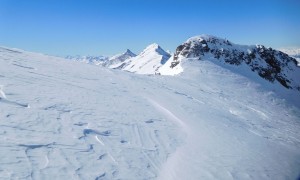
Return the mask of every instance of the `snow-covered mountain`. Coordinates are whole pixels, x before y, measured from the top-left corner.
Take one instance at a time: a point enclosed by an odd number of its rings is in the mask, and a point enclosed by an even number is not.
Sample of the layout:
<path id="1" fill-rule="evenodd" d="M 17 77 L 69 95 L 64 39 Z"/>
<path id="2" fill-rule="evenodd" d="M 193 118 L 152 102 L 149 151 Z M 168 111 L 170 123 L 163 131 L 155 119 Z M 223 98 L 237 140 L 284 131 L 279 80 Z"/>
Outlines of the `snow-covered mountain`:
<path id="1" fill-rule="evenodd" d="M 135 74 L 87 64 L 20 50 L 0 47 L 0 179 L 162 179 L 166 180 L 199 179 L 295 179 L 299 178 L 300 156 L 300 108 L 292 105 L 288 99 L 283 99 L 263 85 L 251 79 L 212 61 L 182 60 L 183 66 L 189 64 L 189 69 L 176 78 L 168 76 L 139 76 Z M 299 94 L 290 97 L 299 101 Z M 283 88 L 284 92 L 288 94 L 290 90 Z"/>
<path id="2" fill-rule="evenodd" d="M 128 49 L 127 48 L 126 52 L 122 53 L 123 54 L 118 54 L 109 58 L 103 65 L 106 67 L 112 68 L 116 68 L 118 65 L 122 63 L 126 60 L 136 56 L 136 54 L 135 54 Z"/>
<path id="3" fill-rule="evenodd" d="M 100 65 L 106 67 L 113 69 L 117 69 L 135 73 L 140 74 L 154 74 L 158 73 L 158 69 L 169 59 L 171 55 L 167 52 L 162 49 L 158 44 L 154 43 L 145 48 L 139 55 L 135 54 L 128 49 L 124 53 L 115 55 L 109 58 L 104 56 L 67 56 L 66 59 L 73 60 L 90 64 Z"/>
<path id="4" fill-rule="evenodd" d="M 297 61 L 295 59 L 280 51 L 275 50 L 271 48 L 267 48 L 261 45 L 252 46 L 238 45 L 227 40 L 212 36 L 206 35 L 199 36 L 196 36 L 189 39 L 184 43 L 177 47 L 176 51 L 170 62 L 166 63 L 160 70 L 160 74 L 177 74 L 185 70 L 181 67 L 182 62 L 193 59 L 196 60 L 208 60 L 226 65 L 237 66 L 240 70 L 247 71 L 251 71 L 257 74 L 261 77 L 271 82 L 280 84 L 286 88 L 293 89 L 300 91 L 300 83 L 299 79 L 300 75 L 300 69 L 297 65 Z M 188 68 L 185 69 L 189 72 Z"/>
<path id="5" fill-rule="evenodd" d="M 98 65 L 102 65 L 107 62 L 109 58 L 105 56 L 83 56 L 77 55 L 75 56 L 66 56 L 65 58 L 69 60 L 77 61 L 86 63 L 91 64 Z"/>
<path id="6" fill-rule="evenodd" d="M 115 65 L 114 68 L 136 73 L 139 74 L 153 74 L 157 73 L 159 68 L 169 59 L 171 55 L 162 49 L 158 44 L 154 43 L 145 48 L 140 54 L 132 58 L 128 59 L 121 63 Z"/>

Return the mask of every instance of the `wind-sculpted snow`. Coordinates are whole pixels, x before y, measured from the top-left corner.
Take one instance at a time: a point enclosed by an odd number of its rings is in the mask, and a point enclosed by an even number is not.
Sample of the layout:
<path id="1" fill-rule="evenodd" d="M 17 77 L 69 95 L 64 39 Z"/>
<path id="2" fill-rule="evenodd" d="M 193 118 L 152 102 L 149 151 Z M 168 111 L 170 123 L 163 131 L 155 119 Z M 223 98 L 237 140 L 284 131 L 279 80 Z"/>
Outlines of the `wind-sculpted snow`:
<path id="1" fill-rule="evenodd" d="M 297 179 L 300 171 L 300 140 L 299 127 L 300 110 L 287 100 L 280 98 L 274 93 L 253 81 L 209 61 L 189 62 L 191 68 L 188 72 L 176 77 L 139 75 L 76 62 L 15 49 L 0 48 L 0 179 L 7 179 Z"/>
<path id="2" fill-rule="evenodd" d="M 119 74 L 106 69 L 101 69 L 97 66 L 90 66 L 77 62 L 73 62 L 41 55 L 24 52 L 17 54 L 3 50 L 0 55 L 0 81 L 2 95 L 0 101 L 0 147 L 0 177 L 6 179 L 65 179 L 69 178 L 78 179 L 135 179 L 139 177 L 149 179 L 157 177 L 158 172 L 161 165 L 180 143 L 177 131 L 178 127 L 159 115 L 144 96 L 143 86 L 134 88 L 134 76 Z M 33 68 L 24 68 L 20 65 L 29 67 Z"/>

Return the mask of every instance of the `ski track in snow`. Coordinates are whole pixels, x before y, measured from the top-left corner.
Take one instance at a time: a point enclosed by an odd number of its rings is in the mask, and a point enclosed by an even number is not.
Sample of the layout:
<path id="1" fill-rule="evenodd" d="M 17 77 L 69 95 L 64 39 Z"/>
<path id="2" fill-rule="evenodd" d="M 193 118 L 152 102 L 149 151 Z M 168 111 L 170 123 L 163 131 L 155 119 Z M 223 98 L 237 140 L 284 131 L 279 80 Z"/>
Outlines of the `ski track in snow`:
<path id="1" fill-rule="evenodd" d="M 184 122 L 185 121 L 183 121 L 175 115 L 169 110 L 164 107 L 163 106 L 152 99 L 148 99 L 149 102 L 150 100 L 150 103 L 169 119 L 172 121 L 173 121 L 180 126 L 180 128 L 186 129 L 187 127 L 186 126 Z M 184 130 L 186 131 L 188 130 Z"/>
<path id="2" fill-rule="evenodd" d="M 299 175 L 300 160 L 299 109 L 284 103 L 281 99 L 274 97 L 265 90 L 256 91 L 256 85 L 244 78 L 229 72 L 211 63 L 203 61 L 188 74 L 176 77 L 152 76 L 143 76 L 99 67 L 33 53 L 0 48 L 0 99 L 0 179 L 145 179 L 296 179 Z"/>

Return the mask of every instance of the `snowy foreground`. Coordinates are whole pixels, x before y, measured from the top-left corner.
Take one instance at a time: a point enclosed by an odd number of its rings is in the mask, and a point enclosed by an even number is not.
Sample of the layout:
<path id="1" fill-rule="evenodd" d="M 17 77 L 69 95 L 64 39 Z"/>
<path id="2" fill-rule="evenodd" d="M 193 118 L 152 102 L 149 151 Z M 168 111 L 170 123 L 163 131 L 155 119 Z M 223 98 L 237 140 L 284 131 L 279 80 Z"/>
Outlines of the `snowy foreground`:
<path id="1" fill-rule="evenodd" d="M 206 60 L 186 63 L 189 68 L 185 73 L 172 77 L 139 75 L 105 68 L 19 50 L 0 48 L 0 159 L 0 179 L 297 179 L 300 174 L 300 108 L 270 91 L 270 87 L 264 87 L 253 81 Z M 299 95 L 292 98 L 299 102 Z"/>

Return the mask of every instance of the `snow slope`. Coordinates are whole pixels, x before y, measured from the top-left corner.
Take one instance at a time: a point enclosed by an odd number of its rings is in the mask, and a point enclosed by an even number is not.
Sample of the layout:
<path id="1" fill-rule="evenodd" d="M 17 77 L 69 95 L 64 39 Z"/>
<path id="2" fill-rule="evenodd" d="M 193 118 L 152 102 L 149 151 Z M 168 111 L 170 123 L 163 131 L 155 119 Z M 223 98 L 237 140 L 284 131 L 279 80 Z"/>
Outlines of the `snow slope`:
<path id="1" fill-rule="evenodd" d="M 145 48 L 138 56 L 125 60 L 124 62 L 114 66 L 114 68 L 121 69 L 126 71 L 133 72 L 139 74 L 156 74 L 161 66 L 166 63 L 166 61 L 170 58 L 170 54 L 163 50 L 159 45 L 154 43 Z"/>
<path id="2" fill-rule="evenodd" d="M 300 171 L 300 121 L 300 110 L 287 100 L 279 98 L 277 94 L 270 91 L 262 85 L 210 61 L 186 61 L 185 65 L 191 69 L 177 76 L 146 76 L 84 64 L 74 61 L 65 61 L 64 59 L 2 47 L 0 51 L 0 85 L 1 89 L 0 100 L 0 178 L 5 179 L 297 179 Z"/>

